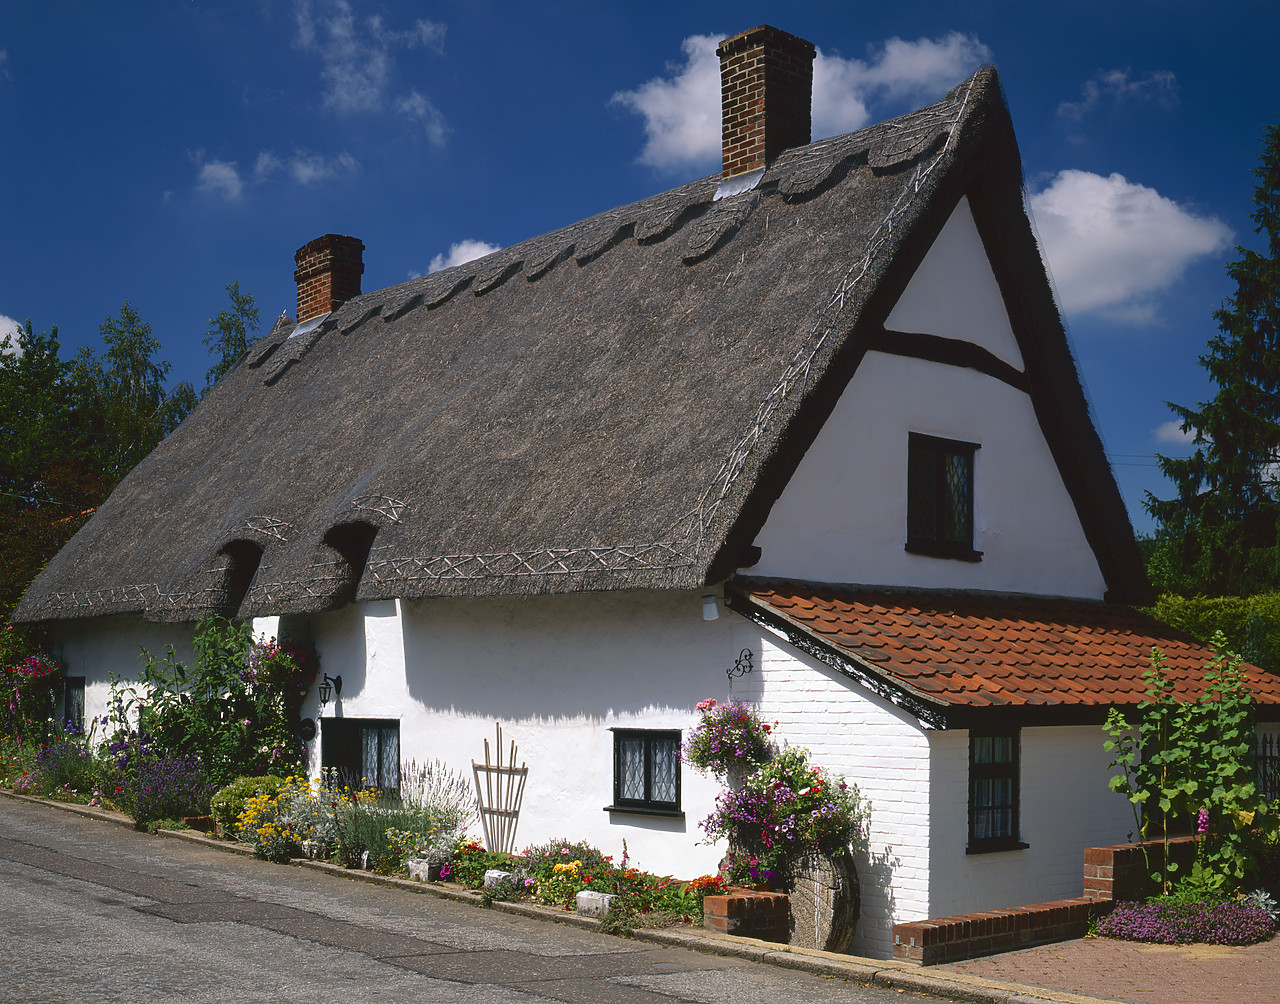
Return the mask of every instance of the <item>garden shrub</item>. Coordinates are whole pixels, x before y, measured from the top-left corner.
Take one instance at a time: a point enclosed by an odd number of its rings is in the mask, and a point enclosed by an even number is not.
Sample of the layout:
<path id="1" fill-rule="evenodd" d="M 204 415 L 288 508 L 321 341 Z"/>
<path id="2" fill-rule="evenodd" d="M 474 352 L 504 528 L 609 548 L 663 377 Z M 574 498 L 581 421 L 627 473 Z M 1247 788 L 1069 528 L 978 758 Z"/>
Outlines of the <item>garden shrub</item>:
<path id="1" fill-rule="evenodd" d="M 1258 906 L 1232 901 L 1213 904 L 1175 902 L 1164 896 L 1145 903 L 1120 903 L 1098 924 L 1098 935 L 1117 939 L 1170 944 L 1199 943 L 1222 945 L 1244 945 L 1256 943 L 1270 937 L 1275 929 L 1275 923 L 1267 912 Z"/>
<path id="2" fill-rule="evenodd" d="M 292 777 L 282 782 L 278 790 L 252 795 L 245 800 L 243 811 L 237 816 L 236 825 L 240 838 L 252 846 L 255 856 L 267 860 L 283 863 L 299 853 L 302 836 L 291 829 L 285 816 L 295 790 L 306 785 L 305 779 Z"/>
<path id="3" fill-rule="evenodd" d="M 1104 726 L 1110 736 L 1103 748 L 1114 753 L 1109 785 L 1131 801 L 1145 856 L 1153 823 L 1159 826 L 1166 853 L 1146 862 L 1151 881 L 1166 894 L 1178 884 L 1180 865 L 1167 851 L 1172 818 L 1196 818 L 1198 835 L 1195 884 L 1203 889 L 1231 894 L 1258 868 L 1264 833 L 1275 828 L 1259 799 L 1253 772 L 1253 748 L 1255 737 L 1255 700 L 1247 688 L 1239 657 L 1225 652 L 1223 636 L 1213 638 L 1218 655 L 1205 667 L 1203 691 L 1197 699 L 1186 701 L 1175 698 L 1160 650 L 1152 649 L 1150 666 L 1144 671 L 1146 697 L 1138 704 L 1139 718 L 1133 723 L 1113 707 Z"/>
<path id="4" fill-rule="evenodd" d="M 149 735 L 158 747 L 172 753 L 200 755 L 214 780 L 222 786 L 241 776 L 296 773 L 305 770 L 305 745 L 296 734 L 302 698 L 314 681 L 318 665 L 313 648 L 270 640 L 255 641 L 251 626 L 213 617 L 199 623 L 192 641 L 197 660 L 192 668 L 181 662 L 171 646 L 162 658 L 143 650 L 143 670 L 136 685 L 112 681 L 117 727 Z"/>
<path id="5" fill-rule="evenodd" d="M 210 801 L 210 813 L 225 834 L 233 836 L 237 833 L 237 819 L 244 812 L 249 799 L 257 796 L 268 795 L 274 798 L 285 784 L 285 779 L 274 774 L 254 777 L 242 777 L 216 791 Z"/>

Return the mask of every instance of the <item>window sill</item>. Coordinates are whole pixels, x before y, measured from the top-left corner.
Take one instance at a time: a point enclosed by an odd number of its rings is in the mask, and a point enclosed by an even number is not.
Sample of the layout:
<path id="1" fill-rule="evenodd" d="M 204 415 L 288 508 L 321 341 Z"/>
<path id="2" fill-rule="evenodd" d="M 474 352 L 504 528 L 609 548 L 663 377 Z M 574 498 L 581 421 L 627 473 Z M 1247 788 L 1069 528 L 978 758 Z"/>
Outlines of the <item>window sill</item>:
<path id="1" fill-rule="evenodd" d="M 1029 844 L 1013 838 L 1008 838 L 966 846 L 966 855 L 993 853 L 1014 850 L 1029 849 Z"/>
<path id="2" fill-rule="evenodd" d="M 977 563 L 981 561 L 984 553 L 963 545 L 950 545 L 933 541 L 907 541 L 904 548 L 907 552 L 924 556 Z"/>
<path id="3" fill-rule="evenodd" d="M 609 812 L 683 819 L 686 815 L 682 810 L 643 806 L 621 805 L 610 805 L 604 807 L 603 811 Z"/>

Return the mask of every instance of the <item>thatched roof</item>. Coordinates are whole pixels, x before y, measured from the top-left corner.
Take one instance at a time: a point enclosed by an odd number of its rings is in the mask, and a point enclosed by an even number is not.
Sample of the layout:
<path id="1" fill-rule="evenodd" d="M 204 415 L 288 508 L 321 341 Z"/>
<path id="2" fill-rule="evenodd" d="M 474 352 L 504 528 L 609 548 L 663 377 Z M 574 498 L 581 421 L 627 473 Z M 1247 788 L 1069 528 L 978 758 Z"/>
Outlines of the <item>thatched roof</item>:
<path id="1" fill-rule="evenodd" d="M 473 262 L 351 300 L 315 325 L 281 321 L 117 490 L 28 590 L 16 614 L 22 620 L 45 620 L 137 611 L 149 619 L 186 620 L 214 610 L 250 615 L 312 612 L 359 599 L 697 587 L 723 579 L 744 563 L 751 542 L 910 276 L 961 196 L 969 196 L 1012 315 L 1035 405 L 1115 599 L 1141 598 L 1146 586 L 1124 509 L 1095 433 L 1022 203 L 1019 154 L 995 72 L 987 69 L 919 113 L 782 153 L 755 190 L 715 201 L 718 175 L 592 218 Z"/>

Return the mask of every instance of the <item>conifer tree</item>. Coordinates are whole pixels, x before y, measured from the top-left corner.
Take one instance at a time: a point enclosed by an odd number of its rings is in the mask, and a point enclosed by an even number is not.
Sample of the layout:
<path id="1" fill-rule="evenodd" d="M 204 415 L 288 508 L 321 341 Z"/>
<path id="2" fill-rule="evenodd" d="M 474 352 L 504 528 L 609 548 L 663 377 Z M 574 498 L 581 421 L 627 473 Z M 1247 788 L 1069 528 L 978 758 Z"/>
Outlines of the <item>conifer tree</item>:
<path id="1" fill-rule="evenodd" d="M 1162 472 L 1176 485 L 1177 497 L 1161 501 L 1148 492 L 1146 507 L 1160 525 L 1151 566 L 1166 578 L 1156 589 L 1187 594 L 1230 595 L 1280 589 L 1280 126 L 1271 126 L 1264 135 L 1254 190 L 1254 231 L 1265 239 L 1262 251 L 1236 247 L 1239 257 L 1227 267 L 1237 289 L 1214 315 L 1219 329 L 1199 361 L 1218 389 L 1212 400 L 1191 408 L 1168 404 L 1182 422 L 1183 430 L 1194 434 L 1195 451 L 1185 459 L 1157 457 Z"/>

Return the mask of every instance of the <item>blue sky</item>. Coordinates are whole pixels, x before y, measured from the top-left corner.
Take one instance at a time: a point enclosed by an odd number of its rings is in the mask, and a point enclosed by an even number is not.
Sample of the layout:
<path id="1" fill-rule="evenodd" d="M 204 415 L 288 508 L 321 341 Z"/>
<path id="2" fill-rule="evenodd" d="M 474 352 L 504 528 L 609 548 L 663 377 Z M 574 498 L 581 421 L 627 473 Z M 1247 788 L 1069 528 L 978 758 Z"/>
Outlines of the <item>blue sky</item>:
<path id="1" fill-rule="evenodd" d="M 99 341 L 98 326 L 128 298 L 153 327 L 177 378 L 202 386 L 209 360 L 201 340 L 233 279 L 257 299 L 265 324 L 294 307 L 293 250 L 324 232 L 350 233 L 366 242 L 364 290 L 391 285 L 491 247 L 504 246 L 718 170 L 719 132 L 714 40 L 768 22 L 815 42 L 815 137 L 848 131 L 933 101 L 983 62 L 999 68 L 1020 141 L 1030 203 L 1103 436 L 1137 530 L 1150 529 L 1140 504 L 1144 488 L 1166 494 L 1151 454 L 1183 452 L 1163 402 L 1196 403 L 1212 392 L 1196 362 L 1213 332 L 1212 310 L 1232 291 L 1224 271 L 1236 243 L 1258 246 L 1249 218 L 1258 143 L 1265 126 L 1280 121 L 1280 77 L 1274 69 L 1280 7 L 1270 2 L 927 2 L 770 4 L 407 2 L 400 0 L 133 0 L 123 3 L 6 0 L 0 8 L 0 123 L 6 142 L 0 173 L 5 238 L 0 248 L 0 318 L 58 328 L 66 354 Z"/>

